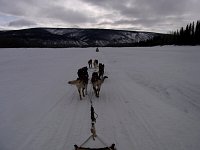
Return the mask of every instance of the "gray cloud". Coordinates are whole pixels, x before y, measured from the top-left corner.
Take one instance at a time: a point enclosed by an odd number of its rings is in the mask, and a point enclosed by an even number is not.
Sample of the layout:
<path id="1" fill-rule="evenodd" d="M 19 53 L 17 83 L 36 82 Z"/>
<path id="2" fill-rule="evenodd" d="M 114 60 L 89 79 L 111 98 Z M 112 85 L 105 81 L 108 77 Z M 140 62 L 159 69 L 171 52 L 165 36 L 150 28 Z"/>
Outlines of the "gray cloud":
<path id="1" fill-rule="evenodd" d="M 161 31 L 166 32 L 174 30 L 182 26 L 184 26 L 191 21 L 195 21 L 199 19 L 200 9 L 199 11 L 200 4 L 200 0 L 131 0 L 64 0 L 59 0 L 55 1 L 51 0 L 0 0 L 0 14 L 2 14 L 0 20 L 0 25 L 3 26 L 1 20 L 5 20 L 7 19 L 1 19 L 2 17 L 13 16 L 8 19 L 9 20 L 8 25 L 14 27 L 14 26 L 19 27 L 24 25 L 29 26 L 33 25 L 54 26 L 61 26 L 68 27 L 77 26 L 87 28 L 95 27 L 100 28 L 138 29 L 152 31 Z M 13 20 L 9 19 L 13 17 Z"/>
<path id="2" fill-rule="evenodd" d="M 8 25 L 8 26 L 13 27 L 29 27 L 38 25 L 34 22 L 29 20 L 19 19 L 21 20 L 11 21 Z"/>
<path id="3" fill-rule="evenodd" d="M 165 31 L 169 31 L 180 27 L 180 26 L 184 26 L 191 21 L 195 21 L 194 18 L 199 20 L 198 15 L 200 11 L 199 12 L 200 1 L 196 0 L 159 0 L 161 1 L 155 0 L 105 0 L 101 1 L 95 0 L 84 0 L 82 1 L 86 2 L 91 5 L 109 10 L 111 10 L 117 14 L 119 14 L 120 18 L 119 20 L 113 22 L 113 21 L 109 22 L 113 25 L 131 25 L 132 23 L 132 26 L 139 25 L 145 28 L 149 27 L 150 28 L 159 28 L 165 32 Z M 103 25 L 103 22 L 99 24 Z M 109 21 L 105 23 L 107 24 Z"/>
<path id="4" fill-rule="evenodd" d="M 45 8 L 40 10 L 37 15 L 40 16 L 44 17 L 45 18 L 50 18 L 55 20 L 59 20 L 64 22 L 74 24 L 78 23 L 93 22 L 93 20 L 85 15 L 85 14 L 78 11 L 77 11 L 70 9 L 66 9 L 63 7 L 59 6 L 55 6 L 53 7 Z"/>
<path id="5" fill-rule="evenodd" d="M 155 15 L 165 15 L 178 14 L 182 13 L 187 10 L 192 6 L 190 5 L 195 5 L 196 0 L 159 0 L 161 1 L 155 0 L 81 0 L 95 6 L 101 7 L 118 11 L 119 12 L 123 15 L 128 16 L 137 16 L 141 14 L 144 16 L 149 15 L 149 13 Z"/>

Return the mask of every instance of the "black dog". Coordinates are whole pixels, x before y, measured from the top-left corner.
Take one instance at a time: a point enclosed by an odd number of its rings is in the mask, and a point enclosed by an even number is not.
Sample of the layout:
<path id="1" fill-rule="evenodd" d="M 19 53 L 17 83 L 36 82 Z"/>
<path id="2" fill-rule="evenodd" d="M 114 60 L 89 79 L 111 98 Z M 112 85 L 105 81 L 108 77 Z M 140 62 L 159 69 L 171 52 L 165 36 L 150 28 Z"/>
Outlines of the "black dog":
<path id="1" fill-rule="evenodd" d="M 88 62 L 89 68 L 92 68 L 92 60 L 91 58 Z"/>
<path id="2" fill-rule="evenodd" d="M 93 63 L 94 68 L 96 69 L 98 66 L 98 60 L 95 59 Z"/>
<path id="3" fill-rule="evenodd" d="M 89 77 L 88 72 L 88 68 L 86 67 L 82 67 L 84 68 L 80 68 L 77 73 L 78 74 L 78 78 L 76 79 L 81 80 L 82 80 L 86 86 L 86 90 L 85 88 L 86 92 L 86 96 L 87 94 L 87 88 Z"/>
<path id="4" fill-rule="evenodd" d="M 99 64 L 99 77 L 102 78 L 103 78 L 104 72 L 104 64 L 100 63 Z"/>

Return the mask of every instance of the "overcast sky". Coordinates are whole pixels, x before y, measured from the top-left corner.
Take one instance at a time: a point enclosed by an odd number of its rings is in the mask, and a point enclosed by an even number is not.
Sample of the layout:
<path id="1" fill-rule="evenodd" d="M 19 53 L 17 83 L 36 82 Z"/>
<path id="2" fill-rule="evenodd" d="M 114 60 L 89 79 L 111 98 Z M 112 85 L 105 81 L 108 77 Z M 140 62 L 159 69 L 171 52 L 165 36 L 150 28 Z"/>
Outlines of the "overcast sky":
<path id="1" fill-rule="evenodd" d="M 200 0 L 0 0 L 0 30 L 6 29 L 18 29 L 22 28 L 43 27 L 63 27 L 67 28 L 71 27 L 82 28 L 95 28 L 118 29 L 132 30 L 167 33 L 178 29 L 183 26 L 184 27 L 189 23 L 195 21 L 200 20 Z"/>

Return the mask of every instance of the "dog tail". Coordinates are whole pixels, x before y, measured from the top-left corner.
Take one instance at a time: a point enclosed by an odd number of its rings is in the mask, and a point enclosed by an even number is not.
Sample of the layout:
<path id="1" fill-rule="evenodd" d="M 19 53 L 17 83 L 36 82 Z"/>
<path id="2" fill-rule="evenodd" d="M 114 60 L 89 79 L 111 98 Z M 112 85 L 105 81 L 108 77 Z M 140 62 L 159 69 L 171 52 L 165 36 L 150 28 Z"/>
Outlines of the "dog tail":
<path id="1" fill-rule="evenodd" d="M 77 83 L 77 80 L 72 80 L 74 81 L 68 81 L 68 84 L 72 84 L 73 85 Z"/>
<path id="2" fill-rule="evenodd" d="M 102 80 L 104 81 L 107 77 L 108 79 L 108 76 L 104 76 Z"/>

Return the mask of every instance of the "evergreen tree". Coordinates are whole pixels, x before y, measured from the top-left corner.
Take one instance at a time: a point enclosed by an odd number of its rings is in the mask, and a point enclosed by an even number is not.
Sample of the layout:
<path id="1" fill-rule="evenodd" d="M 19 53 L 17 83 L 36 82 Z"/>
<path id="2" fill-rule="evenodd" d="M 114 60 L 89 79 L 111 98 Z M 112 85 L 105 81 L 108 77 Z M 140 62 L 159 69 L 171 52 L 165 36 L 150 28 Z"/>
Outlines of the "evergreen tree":
<path id="1" fill-rule="evenodd" d="M 195 43 L 195 39 L 194 34 L 195 36 L 195 30 L 194 23 L 193 21 L 191 28 L 191 44 L 194 45 Z"/>
<path id="2" fill-rule="evenodd" d="M 185 27 L 186 28 L 182 27 L 178 30 L 174 32 L 169 33 L 171 34 L 161 35 L 153 38 L 153 39 L 145 41 L 146 42 L 140 42 L 136 45 L 141 46 L 148 46 L 163 45 L 170 45 L 168 44 L 173 45 L 171 44 L 178 45 L 200 45 L 200 21 L 197 21 L 195 27 L 195 22 L 190 23 Z"/>
<path id="3" fill-rule="evenodd" d="M 200 21 L 197 21 L 196 26 L 195 32 L 195 36 L 196 44 L 200 44 Z"/>

